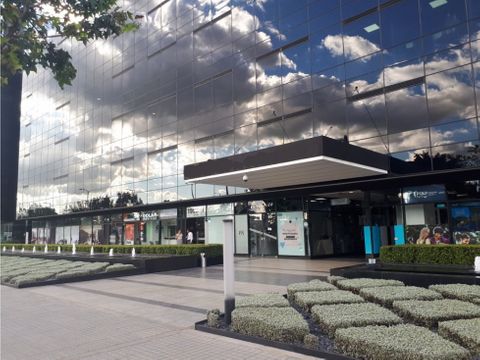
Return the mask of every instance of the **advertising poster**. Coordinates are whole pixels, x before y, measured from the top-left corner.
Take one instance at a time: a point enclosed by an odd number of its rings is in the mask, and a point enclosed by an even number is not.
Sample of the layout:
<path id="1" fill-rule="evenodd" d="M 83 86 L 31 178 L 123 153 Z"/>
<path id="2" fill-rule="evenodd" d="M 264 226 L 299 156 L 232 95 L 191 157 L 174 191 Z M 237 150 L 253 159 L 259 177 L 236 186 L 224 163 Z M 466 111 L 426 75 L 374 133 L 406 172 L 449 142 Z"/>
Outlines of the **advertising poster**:
<path id="1" fill-rule="evenodd" d="M 297 256 L 305 256 L 305 244 L 303 223 L 304 221 L 303 216 L 303 212 L 299 211 L 295 212 L 285 212 L 277 214 L 278 251 L 278 255 Z"/>
<path id="2" fill-rule="evenodd" d="M 125 245 L 133 245 L 134 243 L 134 224 L 125 224 Z"/>
<path id="3" fill-rule="evenodd" d="M 431 225 L 426 225 L 405 225 L 407 242 L 409 244 L 429 245 L 442 244 L 451 244 L 450 233 L 447 224 Z"/>

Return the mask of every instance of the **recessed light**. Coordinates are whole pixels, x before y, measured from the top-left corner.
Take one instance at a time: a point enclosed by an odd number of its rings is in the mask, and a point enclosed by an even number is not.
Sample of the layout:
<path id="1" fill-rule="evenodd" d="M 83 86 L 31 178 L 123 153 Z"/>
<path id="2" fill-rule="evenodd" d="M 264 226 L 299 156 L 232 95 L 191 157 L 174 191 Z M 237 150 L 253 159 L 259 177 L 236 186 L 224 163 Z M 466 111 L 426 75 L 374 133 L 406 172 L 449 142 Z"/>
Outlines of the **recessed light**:
<path id="1" fill-rule="evenodd" d="M 99 96 L 97 99 L 97 101 L 101 101 L 102 100 Z"/>
<path id="2" fill-rule="evenodd" d="M 155 112 L 151 112 L 153 113 L 151 114 L 155 116 L 157 114 Z"/>
<path id="3" fill-rule="evenodd" d="M 436 8 L 444 5 L 447 4 L 448 1 L 446 0 L 435 0 L 430 2 L 429 3 L 429 4 L 432 8 Z"/>
<path id="4" fill-rule="evenodd" d="M 365 31 L 369 33 L 375 31 L 379 30 L 380 27 L 375 23 L 372 24 L 364 28 Z"/>

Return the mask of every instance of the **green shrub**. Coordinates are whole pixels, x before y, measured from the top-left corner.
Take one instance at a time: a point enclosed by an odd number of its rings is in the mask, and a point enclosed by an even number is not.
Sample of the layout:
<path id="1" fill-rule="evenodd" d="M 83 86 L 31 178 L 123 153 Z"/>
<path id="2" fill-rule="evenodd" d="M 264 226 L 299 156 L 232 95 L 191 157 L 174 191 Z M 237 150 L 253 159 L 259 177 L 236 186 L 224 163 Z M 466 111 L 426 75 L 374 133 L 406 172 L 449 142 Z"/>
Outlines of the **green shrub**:
<path id="1" fill-rule="evenodd" d="M 248 307 L 246 308 L 237 308 L 232 313 L 232 321 L 231 326 L 234 331 L 251 336 L 257 336 L 265 338 L 269 340 L 285 342 L 302 342 L 304 338 L 309 332 L 309 327 L 307 323 L 300 313 L 289 307 L 254 308 Z"/>
<path id="2" fill-rule="evenodd" d="M 475 318 L 473 319 L 465 319 L 440 322 L 438 326 L 438 334 L 447 339 L 457 343 L 468 349 L 475 355 L 480 355 L 480 318 Z"/>
<path id="3" fill-rule="evenodd" d="M 289 299 L 293 299 L 293 295 L 297 292 L 318 291 L 327 291 L 336 290 L 336 287 L 329 283 L 322 281 L 316 280 L 311 282 L 295 283 L 291 284 L 287 286 L 287 295 Z"/>
<path id="4" fill-rule="evenodd" d="M 392 325 L 402 323 L 402 319 L 389 310 L 375 304 L 369 303 L 355 303 L 353 304 L 319 305 L 313 306 L 311 310 L 314 321 L 318 323 L 319 327 L 331 337 L 333 337 L 336 330 L 340 328 L 359 327 L 370 325 Z"/>
<path id="5" fill-rule="evenodd" d="M 384 286 L 386 287 L 367 288 L 361 289 L 359 294 L 365 299 L 379 304 L 391 308 L 394 301 L 401 300 L 431 300 L 442 299 L 442 296 L 437 292 L 420 287 L 410 286 Z"/>
<path id="6" fill-rule="evenodd" d="M 310 310 L 312 306 L 317 305 L 328 305 L 332 304 L 353 303 L 359 303 L 364 302 L 363 298 L 348 291 L 340 290 L 333 290 L 331 291 L 324 291 L 296 292 L 294 295 L 293 300 L 298 306 L 302 308 L 306 311 Z"/>
<path id="7" fill-rule="evenodd" d="M 131 254 L 132 248 L 134 247 L 137 254 L 153 254 L 160 255 L 164 254 L 179 255 L 198 255 L 201 253 L 205 253 L 207 257 L 219 256 L 223 256 L 223 248 L 221 244 L 184 244 L 180 245 L 137 245 L 133 246 L 129 245 L 94 245 L 94 253 L 108 253 L 111 248 L 115 254 Z M 20 246 L 17 244 L 1 244 L 9 250 L 15 245 L 17 251 L 20 251 L 22 247 L 27 251 L 31 251 L 35 245 L 37 252 L 43 252 L 44 248 L 44 245 L 25 244 Z M 49 244 L 48 247 L 50 252 L 55 252 L 59 246 L 63 252 L 72 252 L 72 245 L 67 245 Z M 90 253 L 91 245 L 86 244 L 84 245 L 77 245 L 75 250 L 79 253 Z"/>
<path id="8" fill-rule="evenodd" d="M 131 270 L 135 270 L 137 268 L 132 264 L 125 264 L 117 263 L 108 266 L 105 268 L 105 272 L 114 272 Z"/>
<path id="9" fill-rule="evenodd" d="M 407 320 L 413 322 L 418 325 L 425 326 L 432 328 L 436 327 L 440 321 L 475 318 L 476 317 L 480 317 L 480 306 L 458 300 L 445 299 L 441 300 L 423 301 L 416 300 L 394 301 L 393 306 L 394 311 Z"/>
<path id="10" fill-rule="evenodd" d="M 316 336 L 312 334 L 306 334 L 303 341 L 306 347 L 312 349 L 317 349 L 319 345 L 319 338 Z"/>
<path id="11" fill-rule="evenodd" d="M 269 293 L 265 294 L 257 294 L 249 296 L 237 298 L 235 306 L 236 308 L 251 307 L 289 307 L 289 302 L 280 294 Z"/>
<path id="12" fill-rule="evenodd" d="M 326 278 L 327 282 L 333 285 L 336 285 L 339 280 L 346 280 L 347 278 L 340 276 L 331 275 Z"/>
<path id="13" fill-rule="evenodd" d="M 382 246 L 380 250 L 380 261 L 386 264 L 390 263 L 409 264 L 431 264 L 460 265 L 473 266 L 475 257 L 480 255 L 480 245 L 441 245 L 437 246 L 427 245 L 394 245 L 390 246 Z"/>
<path id="14" fill-rule="evenodd" d="M 207 323 L 209 327 L 211 327 L 218 328 L 220 325 L 220 310 L 218 309 L 212 309 L 214 310 L 209 310 L 207 313 Z"/>
<path id="15" fill-rule="evenodd" d="M 456 344 L 441 337 L 425 328 L 407 324 L 403 324 L 389 327 L 385 326 L 370 326 L 359 328 L 349 328 L 337 330 L 335 334 L 335 343 L 338 349 L 347 355 L 356 358 L 370 360 L 470 360 L 471 356 L 467 350 Z"/>
<path id="16" fill-rule="evenodd" d="M 344 290 L 348 290 L 357 293 L 364 288 L 380 287 L 387 286 L 404 286 L 403 282 L 396 280 L 381 279 L 361 278 L 354 279 L 350 279 L 342 280 L 337 281 L 337 287 Z"/>
<path id="17" fill-rule="evenodd" d="M 449 284 L 447 285 L 432 285 L 428 288 L 439 293 L 443 295 L 444 297 L 449 298 L 472 302 L 480 305 L 480 285 L 455 284 Z"/>

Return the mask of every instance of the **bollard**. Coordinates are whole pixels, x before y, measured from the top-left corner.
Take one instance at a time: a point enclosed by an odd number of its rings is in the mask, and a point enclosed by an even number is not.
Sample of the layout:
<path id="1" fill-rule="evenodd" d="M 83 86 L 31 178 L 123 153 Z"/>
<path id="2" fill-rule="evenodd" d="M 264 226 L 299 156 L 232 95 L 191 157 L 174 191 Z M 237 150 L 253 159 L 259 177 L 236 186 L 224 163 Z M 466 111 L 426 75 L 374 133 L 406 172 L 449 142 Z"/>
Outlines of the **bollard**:
<path id="1" fill-rule="evenodd" d="M 15 246 L 12 246 L 12 253 L 16 252 L 15 251 Z"/>
<path id="2" fill-rule="evenodd" d="M 61 248 L 62 247 L 58 246 L 57 251 L 58 254 L 62 253 L 61 252 Z"/>
<path id="3" fill-rule="evenodd" d="M 34 246 L 32 250 L 32 253 L 35 253 L 36 251 L 36 246 Z"/>
<path id="4" fill-rule="evenodd" d="M 204 268 L 206 267 L 206 260 L 205 253 L 200 253 L 201 259 L 201 267 Z"/>
<path id="5" fill-rule="evenodd" d="M 110 249 L 109 252 L 109 256 L 113 256 L 113 249 Z"/>
<path id="6" fill-rule="evenodd" d="M 48 245 L 46 244 L 44 249 L 44 253 L 48 253 Z"/>
<path id="7" fill-rule="evenodd" d="M 7 247 L 3 246 L 2 251 L 5 252 L 6 252 L 6 248 Z"/>
<path id="8" fill-rule="evenodd" d="M 21 253 L 24 253 L 25 250 L 22 246 Z"/>
<path id="9" fill-rule="evenodd" d="M 91 256 L 95 255 L 94 254 L 94 248 L 95 247 L 91 246 L 90 253 Z"/>
<path id="10" fill-rule="evenodd" d="M 475 258 L 474 265 L 474 270 L 475 272 L 480 273 L 480 256 L 476 256 Z"/>
<path id="11" fill-rule="evenodd" d="M 136 252 L 135 248 L 132 248 L 131 256 L 134 257 L 136 256 Z"/>
<path id="12" fill-rule="evenodd" d="M 73 243 L 72 250 L 72 255 L 75 255 L 76 253 L 76 247 L 75 243 Z"/>

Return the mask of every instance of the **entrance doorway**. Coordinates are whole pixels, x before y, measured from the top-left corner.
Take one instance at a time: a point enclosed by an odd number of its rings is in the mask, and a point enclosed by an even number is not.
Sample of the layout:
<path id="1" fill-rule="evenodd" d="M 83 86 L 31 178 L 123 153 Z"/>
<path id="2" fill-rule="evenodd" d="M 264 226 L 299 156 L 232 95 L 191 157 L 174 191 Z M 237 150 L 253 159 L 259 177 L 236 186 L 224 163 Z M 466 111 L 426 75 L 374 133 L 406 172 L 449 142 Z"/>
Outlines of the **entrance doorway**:
<path id="1" fill-rule="evenodd" d="M 275 220 L 271 214 L 270 216 L 266 213 L 258 213 L 256 214 L 249 214 L 249 228 L 250 250 L 251 256 L 277 256 L 277 238 L 275 228 Z"/>
<path id="2" fill-rule="evenodd" d="M 197 217 L 195 218 L 187 218 L 186 221 L 186 232 L 184 236 L 186 237 L 189 231 L 192 231 L 193 235 L 193 243 L 205 243 L 205 218 L 203 217 Z"/>

